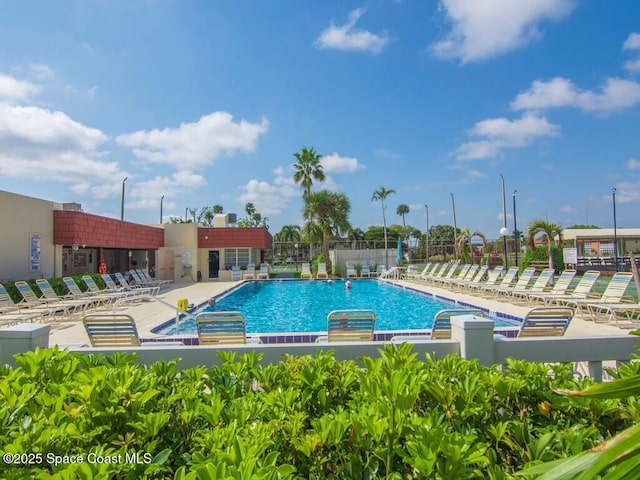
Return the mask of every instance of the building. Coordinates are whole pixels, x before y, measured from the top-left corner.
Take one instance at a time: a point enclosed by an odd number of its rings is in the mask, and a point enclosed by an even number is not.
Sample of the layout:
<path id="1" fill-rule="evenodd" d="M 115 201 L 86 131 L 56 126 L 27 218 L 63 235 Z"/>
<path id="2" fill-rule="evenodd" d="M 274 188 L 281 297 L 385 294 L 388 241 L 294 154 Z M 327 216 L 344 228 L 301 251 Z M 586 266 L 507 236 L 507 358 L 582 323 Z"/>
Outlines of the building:
<path id="1" fill-rule="evenodd" d="M 272 236 L 264 227 L 238 228 L 231 225 L 236 216 L 232 214 L 215 215 L 213 227 L 204 227 L 194 224 L 143 225 L 85 213 L 78 203 L 61 203 L 0 191 L 0 281 L 46 278 L 97 272 L 101 262 L 105 262 L 109 272 L 124 271 L 133 268 L 147 268 L 160 278 L 186 282 L 202 280 L 229 280 L 231 266 L 262 262 L 272 246 Z"/>
<path id="2" fill-rule="evenodd" d="M 576 248 L 578 259 L 578 269 L 583 270 L 595 267 L 600 270 L 614 270 L 616 265 L 615 250 L 614 244 L 617 244 L 618 269 L 629 271 L 630 265 L 629 253 L 633 253 L 636 257 L 640 257 L 640 228 L 619 228 L 615 230 L 611 228 L 602 228 L 600 229 L 566 229 L 562 231 L 564 244 Z"/>

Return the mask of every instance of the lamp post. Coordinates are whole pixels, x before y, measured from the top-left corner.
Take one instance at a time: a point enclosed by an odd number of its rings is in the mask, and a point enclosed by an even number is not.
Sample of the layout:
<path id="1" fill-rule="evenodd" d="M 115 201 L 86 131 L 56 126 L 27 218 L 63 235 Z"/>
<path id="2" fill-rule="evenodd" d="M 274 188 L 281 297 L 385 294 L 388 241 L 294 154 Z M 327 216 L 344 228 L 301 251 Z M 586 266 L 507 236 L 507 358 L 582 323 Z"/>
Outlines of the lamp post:
<path id="1" fill-rule="evenodd" d="M 124 210 L 125 190 L 125 182 L 127 181 L 128 177 L 125 177 L 122 182 L 121 202 L 121 221 L 123 221 L 124 217 Z"/>
<path id="2" fill-rule="evenodd" d="M 428 206 L 429 205 L 425 204 L 426 212 L 426 261 L 428 264 L 429 258 L 429 211 Z"/>
<path id="3" fill-rule="evenodd" d="M 615 271 L 618 272 L 619 266 L 618 254 L 617 241 L 617 230 L 616 207 L 616 202 L 615 198 L 616 192 L 616 187 L 612 188 L 613 208 L 613 214 L 614 236 L 614 243 L 613 248 L 614 246 L 615 267 Z"/>
<path id="4" fill-rule="evenodd" d="M 508 268 L 507 243 L 507 234 L 508 236 L 506 213 L 506 202 L 505 185 L 504 178 L 502 174 L 500 174 L 502 186 L 502 198 L 503 220 L 503 226 L 500 230 L 500 234 L 503 238 L 504 256 L 505 268 Z"/>
<path id="5" fill-rule="evenodd" d="M 298 263 L 298 250 L 299 246 L 298 243 L 295 243 L 294 245 L 295 253 L 295 257 L 296 266 Z"/>
<path id="6" fill-rule="evenodd" d="M 455 201 L 453 193 L 450 193 L 452 201 L 453 218 L 454 222 L 454 255 L 455 253 L 457 241 L 457 225 L 456 216 Z M 456 261 L 457 259 L 457 254 L 456 256 Z"/>
<path id="7" fill-rule="evenodd" d="M 514 229 L 514 235 L 515 257 L 515 264 L 518 268 L 518 262 L 519 240 L 519 233 L 517 229 L 516 204 L 516 196 L 517 190 L 514 190 L 513 195 L 513 211 L 514 219 L 513 217 Z"/>
<path id="8" fill-rule="evenodd" d="M 160 224 L 164 223 L 163 222 L 163 201 L 165 197 L 165 195 L 162 195 L 160 202 Z"/>

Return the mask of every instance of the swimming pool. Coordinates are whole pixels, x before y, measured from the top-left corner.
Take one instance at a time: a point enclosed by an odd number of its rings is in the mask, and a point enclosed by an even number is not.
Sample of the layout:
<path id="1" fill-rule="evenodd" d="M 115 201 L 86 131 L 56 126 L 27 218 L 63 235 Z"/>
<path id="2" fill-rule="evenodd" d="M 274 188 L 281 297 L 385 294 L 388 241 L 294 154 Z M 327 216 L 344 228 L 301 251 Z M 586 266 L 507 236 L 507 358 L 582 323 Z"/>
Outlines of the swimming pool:
<path id="1" fill-rule="evenodd" d="M 345 281 L 259 281 L 247 282 L 230 293 L 218 299 L 213 310 L 222 311 L 239 311 L 245 316 L 247 333 L 314 332 L 326 331 L 328 313 L 333 310 L 354 309 L 370 309 L 376 312 L 376 330 L 400 331 L 407 330 L 425 330 L 431 328 L 435 314 L 442 309 L 465 308 L 469 305 L 460 305 L 410 289 L 379 281 L 366 279 L 352 281 L 352 289 L 345 289 Z M 192 319 L 185 319 L 179 326 L 178 334 L 195 334 L 195 325 Z M 166 335 L 176 334 L 175 322 L 171 321 L 154 332 Z M 493 317 L 496 326 L 514 326 L 514 323 Z M 212 309 L 208 306 L 196 310 L 193 314 Z"/>

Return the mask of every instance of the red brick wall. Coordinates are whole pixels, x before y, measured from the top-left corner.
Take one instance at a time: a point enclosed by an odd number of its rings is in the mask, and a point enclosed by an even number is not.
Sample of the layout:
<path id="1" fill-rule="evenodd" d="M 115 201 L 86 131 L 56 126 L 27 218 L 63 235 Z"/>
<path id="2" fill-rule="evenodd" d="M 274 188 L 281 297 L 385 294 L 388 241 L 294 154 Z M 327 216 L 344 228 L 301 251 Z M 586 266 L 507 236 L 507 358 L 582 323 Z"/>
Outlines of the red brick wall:
<path id="1" fill-rule="evenodd" d="M 250 228 L 222 227 L 224 228 L 198 228 L 198 248 L 255 248 L 268 249 L 272 248 L 272 237 L 268 230 L 262 227 Z"/>
<path id="2" fill-rule="evenodd" d="M 75 244 L 95 247 L 141 249 L 155 249 L 164 246 L 164 230 L 160 228 L 137 224 L 81 212 L 54 210 L 54 243 L 60 245 L 70 245 Z"/>

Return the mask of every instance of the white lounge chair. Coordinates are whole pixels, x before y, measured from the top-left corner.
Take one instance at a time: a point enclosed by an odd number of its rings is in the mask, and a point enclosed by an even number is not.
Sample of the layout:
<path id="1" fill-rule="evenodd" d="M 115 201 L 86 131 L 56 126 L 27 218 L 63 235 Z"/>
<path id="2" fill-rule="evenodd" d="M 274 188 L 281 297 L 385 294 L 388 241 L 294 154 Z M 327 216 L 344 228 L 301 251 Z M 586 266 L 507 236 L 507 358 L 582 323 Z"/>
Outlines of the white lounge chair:
<path id="1" fill-rule="evenodd" d="M 235 265 L 231 267 L 231 281 L 238 281 L 242 280 L 242 274 L 239 265 Z"/>
<path id="2" fill-rule="evenodd" d="M 350 342 L 373 341 L 376 317 L 375 312 L 371 310 L 355 310 L 334 310 L 329 313 L 327 319 L 327 336 L 318 337 L 316 343 L 331 342 Z"/>
<path id="3" fill-rule="evenodd" d="M 310 266 L 310 264 L 305 262 L 301 264 L 301 271 L 300 278 L 303 279 L 307 278 L 310 279 L 312 278 L 312 274 Z"/>
<path id="4" fill-rule="evenodd" d="M 243 279 L 246 280 L 252 280 L 256 278 L 256 273 L 255 264 L 251 263 L 247 265 L 245 273 L 243 275 Z"/>
<path id="5" fill-rule="evenodd" d="M 357 277 L 357 274 L 355 266 L 348 264 L 347 263 L 347 268 L 346 277 L 349 278 L 353 278 Z"/>
<path id="6" fill-rule="evenodd" d="M 261 263 L 259 272 L 257 274 L 257 279 L 269 279 L 269 265 L 265 263 Z"/>
<path id="7" fill-rule="evenodd" d="M 365 277 L 369 278 L 371 277 L 371 273 L 369 265 L 366 264 L 361 267 L 361 277 Z"/>
<path id="8" fill-rule="evenodd" d="M 328 278 L 328 274 L 326 266 L 326 263 L 318 263 L 318 270 L 316 274 L 316 278 L 322 278 L 326 279 Z"/>
<path id="9" fill-rule="evenodd" d="M 231 344 L 262 343 L 259 337 L 247 337 L 246 332 L 246 324 L 244 316 L 240 312 L 234 311 L 215 311 L 211 312 L 202 312 L 196 316 L 196 324 L 199 342 L 199 345 L 222 345 Z"/>

